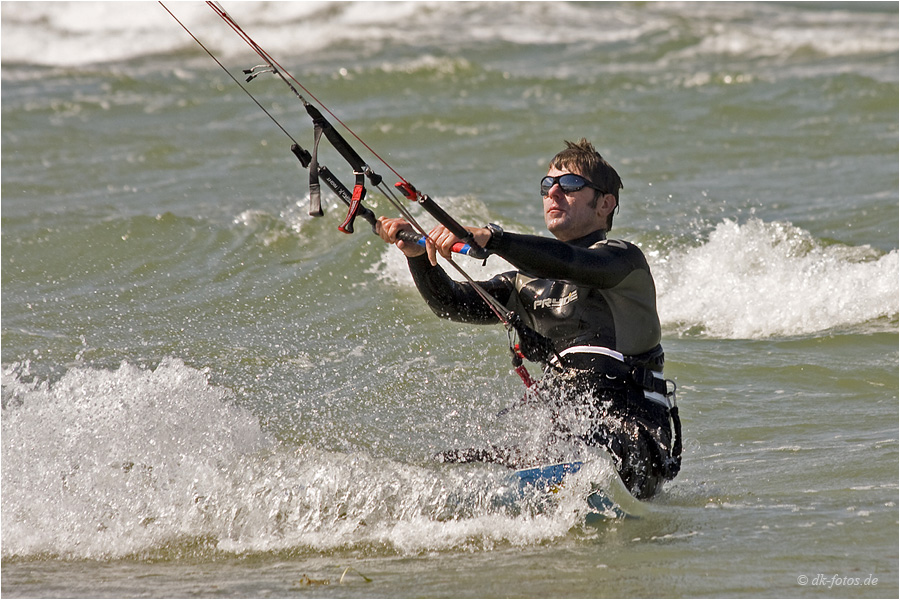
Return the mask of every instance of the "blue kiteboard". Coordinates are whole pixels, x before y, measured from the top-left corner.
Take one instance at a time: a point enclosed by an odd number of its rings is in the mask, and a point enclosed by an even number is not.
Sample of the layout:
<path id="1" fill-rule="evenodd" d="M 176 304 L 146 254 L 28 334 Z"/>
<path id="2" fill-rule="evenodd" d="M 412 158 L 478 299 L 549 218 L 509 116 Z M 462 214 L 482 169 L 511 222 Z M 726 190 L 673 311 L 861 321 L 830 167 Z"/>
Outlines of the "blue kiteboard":
<path id="1" fill-rule="evenodd" d="M 608 518 L 641 517 L 649 513 L 649 506 L 635 498 L 627 489 L 616 473 L 601 483 L 592 483 L 586 500 L 592 514 Z M 579 461 L 575 461 L 534 467 L 515 471 L 514 480 L 523 493 L 536 490 L 540 490 L 550 493 L 557 493 L 564 489 L 568 478 L 581 471 L 586 463 Z"/>

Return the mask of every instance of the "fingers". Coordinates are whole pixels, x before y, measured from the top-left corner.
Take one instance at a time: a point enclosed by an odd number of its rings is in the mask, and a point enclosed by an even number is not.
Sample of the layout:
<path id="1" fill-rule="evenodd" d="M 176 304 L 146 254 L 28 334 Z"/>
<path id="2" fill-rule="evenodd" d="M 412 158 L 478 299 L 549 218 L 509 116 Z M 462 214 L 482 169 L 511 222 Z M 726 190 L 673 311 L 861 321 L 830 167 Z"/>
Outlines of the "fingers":
<path id="1" fill-rule="evenodd" d="M 452 256 L 455 247 L 458 252 L 459 246 L 466 242 L 442 225 L 438 225 L 429 234 L 430 241 L 434 244 L 433 249 L 429 243 L 428 252 L 432 264 L 436 264 L 436 256 L 439 254 L 448 260 L 452 260 Z M 485 241 L 490 235 L 490 230 L 466 227 L 467 230 L 475 235 L 476 244 L 480 234 Z"/>
<path id="2" fill-rule="evenodd" d="M 398 234 L 402 231 L 413 231 L 412 226 L 403 219 L 397 218 L 393 218 L 379 217 L 376 223 L 376 232 L 386 243 L 396 245 L 407 257 L 419 256 L 427 251 L 417 244 L 411 243 L 398 239 Z"/>
<path id="3" fill-rule="evenodd" d="M 452 261 L 453 246 L 463 241 L 442 225 L 436 225 L 427 236 L 426 244 L 424 248 L 420 245 L 399 240 L 397 236 L 400 231 L 414 231 L 413 227 L 406 221 L 400 218 L 393 218 L 379 217 L 376 226 L 376 232 L 387 243 L 396 245 L 407 257 L 418 256 L 425 253 L 432 265 L 437 265 L 437 255 Z M 491 232 L 482 228 L 467 228 L 476 235 L 476 239 L 489 238 Z"/>
<path id="4" fill-rule="evenodd" d="M 432 265 L 437 265 L 437 253 L 446 259 L 450 259 L 452 255 L 452 246 L 460 240 L 442 225 L 437 225 L 429 234 L 429 243 L 426 247 Z"/>
<path id="5" fill-rule="evenodd" d="M 395 218 L 387 218 L 382 216 L 377 219 L 376 226 L 376 232 L 386 243 L 393 244 L 398 242 L 397 236 L 399 232 L 405 229 L 412 229 L 403 219 Z"/>
<path id="6" fill-rule="evenodd" d="M 382 216 L 377 218 L 375 226 L 375 231 L 382 239 L 384 241 L 389 244 L 393 244 L 395 240 L 391 239 L 392 236 L 390 231 L 389 222 L 391 220 Z"/>
<path id="7" fill-rule="evenodd" d="M 438 226 L 429 233 L 426 242 L 426 252 L 430 263 L 433 267 L 437 265 L 437 247 L 435 244 L 435 240 L 437 239 L 437 235 L 442 227 Z"/>

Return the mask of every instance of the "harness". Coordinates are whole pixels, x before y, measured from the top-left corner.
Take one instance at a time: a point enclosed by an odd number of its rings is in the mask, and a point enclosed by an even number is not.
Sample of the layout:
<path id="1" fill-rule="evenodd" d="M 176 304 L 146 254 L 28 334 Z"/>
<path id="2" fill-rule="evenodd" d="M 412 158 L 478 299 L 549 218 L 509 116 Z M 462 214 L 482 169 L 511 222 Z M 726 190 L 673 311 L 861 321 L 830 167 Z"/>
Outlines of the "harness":
<path id="1" fill-rule="evenodd" d="M 598 374 L 601 382 L 606 381 L 610 387 L 618 387 L 623 385 L 639 389 L 644 400 L 651 405 L 663 408 L 667 414 L 672 442 L 663 465 L 665 479 L 673 479 L 680 470 L 682 450 L 682 428 L 676 400 L 676 385 L 674 381 L 664 378 L 662 371 L 662 351 L 661 347 L 643 355 L 631 357 L 605 347 L 580 345 L 567 348 L 550 358 L 548 363 L 551 368 Z"/>

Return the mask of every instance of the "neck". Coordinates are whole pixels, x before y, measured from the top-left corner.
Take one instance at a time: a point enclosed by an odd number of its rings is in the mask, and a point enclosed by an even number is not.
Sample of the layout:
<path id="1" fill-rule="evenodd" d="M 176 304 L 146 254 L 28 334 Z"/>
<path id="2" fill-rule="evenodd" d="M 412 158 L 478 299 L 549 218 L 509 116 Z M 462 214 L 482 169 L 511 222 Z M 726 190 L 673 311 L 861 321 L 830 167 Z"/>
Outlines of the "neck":
<path id="1" fill-rule="evenodd" d="M 569 241 L 570 244 L 586 247 L 603 240 L 607 239 L 607 233 L 605 229 L 599 229 L 584 236 Z"/>

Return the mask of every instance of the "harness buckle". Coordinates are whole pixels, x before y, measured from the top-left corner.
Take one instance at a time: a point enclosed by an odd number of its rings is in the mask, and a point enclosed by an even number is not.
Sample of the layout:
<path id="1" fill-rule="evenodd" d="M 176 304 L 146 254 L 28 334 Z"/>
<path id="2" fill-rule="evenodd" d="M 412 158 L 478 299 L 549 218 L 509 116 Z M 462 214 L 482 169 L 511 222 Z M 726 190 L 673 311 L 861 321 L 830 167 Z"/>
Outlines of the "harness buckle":
<path id="1" fill-rule="evenodd" d="M 642 367 L 634 367 L 631 371 L 631 379 L 645 390 L 657 391 L 660 386 L 652 370 Z M 662 393 L 665 394 L 665 384 L 662 382 Z"/>

